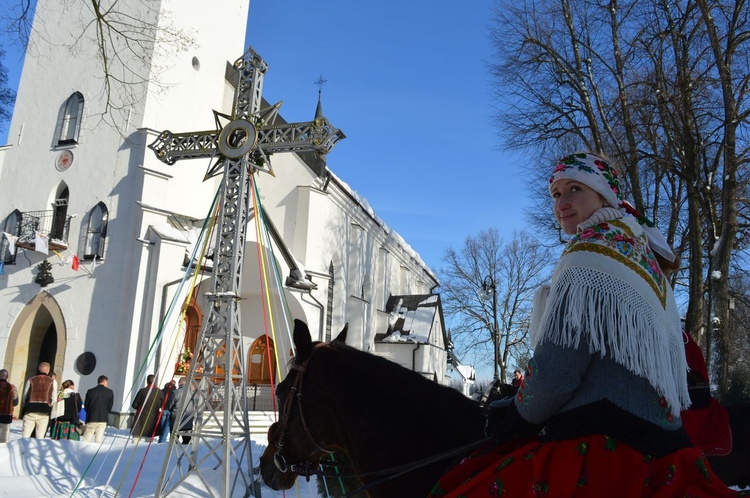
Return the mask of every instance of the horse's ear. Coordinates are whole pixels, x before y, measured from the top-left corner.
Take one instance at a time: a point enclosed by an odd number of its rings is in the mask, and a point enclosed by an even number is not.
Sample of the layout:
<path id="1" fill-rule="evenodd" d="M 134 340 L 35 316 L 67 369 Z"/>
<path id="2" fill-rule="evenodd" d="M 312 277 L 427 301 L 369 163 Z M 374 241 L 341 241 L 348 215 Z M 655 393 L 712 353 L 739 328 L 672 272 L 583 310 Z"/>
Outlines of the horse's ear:
<path id="1" fill-rule="evenodd" d="M 294 322 L 293 339 L 297 355 L 300 357 L 305 357 L 310 353 L 312 345 L 311 337 L 309 329 L 306 323 L 296 318 Z"/>
<path id="2" fill-rule="evenodd" d="M 332 342 L 340 342 L 345 344 L 347 334 L 348 330 L 348 322 L 347 322 L 342 330 L 338 335 Z"/>

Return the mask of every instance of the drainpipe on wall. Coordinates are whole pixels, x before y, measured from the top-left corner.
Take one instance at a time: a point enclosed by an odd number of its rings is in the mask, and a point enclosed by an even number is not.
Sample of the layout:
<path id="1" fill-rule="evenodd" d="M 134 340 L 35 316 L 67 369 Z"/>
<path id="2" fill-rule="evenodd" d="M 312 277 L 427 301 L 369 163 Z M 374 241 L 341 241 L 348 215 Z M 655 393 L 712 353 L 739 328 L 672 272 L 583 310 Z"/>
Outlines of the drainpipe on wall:
<path id="1" fill-rule="evenodd" d="M 307 295 L 308 295 L 320 309 L 319 328 L 319 340 L 324 342 L 325 336 L 325 305 L 315 298 L 312 294 L 312 289 L 310 289 Z M 318 272 L 311 270 L 306 270 L 306 273 L 309 275 L 329 280 L 331 275 Z"/>
<path id="2" fill-rule="evenodd" d="M 417 343 L 415 348 L 413 348 L 412 355 L 412 371 L 417 372 L 416 367 L 416 355 L 417 351 L 421 348 L 422 344 L 421 343 Z"/>
<path id="3" fill-rule="evenodd" d="M 323 304 L 312 295 L 312 289 L 307 294 L 314 302 L 319 309 L 319 336 L 318 340 L 323 342 L 324 338 L 324 316 L 325 308 Z"/>

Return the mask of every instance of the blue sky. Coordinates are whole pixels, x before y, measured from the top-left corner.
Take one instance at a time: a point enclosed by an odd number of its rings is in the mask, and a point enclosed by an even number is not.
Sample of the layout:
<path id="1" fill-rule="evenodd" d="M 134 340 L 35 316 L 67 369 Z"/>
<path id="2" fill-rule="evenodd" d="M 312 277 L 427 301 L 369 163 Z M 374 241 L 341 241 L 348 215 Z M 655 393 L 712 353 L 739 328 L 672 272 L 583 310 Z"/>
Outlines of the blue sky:
<path id="1" fill-rule="evenodd" d="M 347 134 L 346 140 L 340 142 L 328 156 L 328 167 L 368 202 L 382 220 L 401 235 L 434 271 L 441 266 L 441 257 L 447 247 L 460 248 L 466 237 L 493 226 L 508 238 L 523 225 L 523 209 L 529 202 L 520 174 L 522 162 L 520 156 L 502 151 L 492 119 L 491 79 L 487 63 L 492 54 L 487 30 L 492 18 L 492 0 L 450 1 L 405 1 L 353 2 L 349 0 L 327 0 L 321 3 L 299 0 L 251 0 L 246 43 L 254 48 L 268 63 L 263 95 L 270 102 L 284 101 L 280 112 L 289 122 L 312 119 L 317 101 L 318 86 L 314 83 L 322 73 L 327 82 L 323 87 L 323 110 L 328 119 Z M 10 84 L 15 86 L 20 76 L 20 54 L 12 47 L 5 45 Z M 7 143 L 7 122 L 0 143 Z"/>
<path id="2" fill-rule="evenodd" d="M 437 270 L 446 247 L 460 248 L 466 237 L 493 226 L 508 238 L 523 225 L 523 210 L 528 201 L 521 177 L 519 156 L 503 152 L 492 119 L 491 79 L 487 63 L 492 53 L 487 29 L 492 19 L 492 0 L 450 1 L 405 1 L 353 2 L 349 0 L 328 0 L 324 2 L 251 0 L 247 41 L 270 65 L 264 83 L 264 95 L 269 102 L 284 101 L 281 112 L 287 120 L 310 120 L 315 107 L 318 87 L 314 83 L 322 73 L 327 82 L 323 87 L 323 107 L 325 115 L 348 136 L 327 156 L 330 169 L 368 201 L 378 215 L 413 247 L 430 267 Z"/>

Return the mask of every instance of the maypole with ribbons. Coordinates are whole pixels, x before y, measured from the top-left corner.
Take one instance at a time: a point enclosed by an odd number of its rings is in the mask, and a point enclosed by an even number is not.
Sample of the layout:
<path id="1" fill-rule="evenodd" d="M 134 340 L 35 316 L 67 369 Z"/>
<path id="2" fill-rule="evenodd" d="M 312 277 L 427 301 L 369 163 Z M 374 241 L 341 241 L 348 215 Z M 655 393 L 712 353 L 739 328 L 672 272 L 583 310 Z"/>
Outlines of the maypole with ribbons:
<path id="1" fill-rule="evenodd" d="M 247 382 L 243 335 L 240 326 L 239 305 L 243 263 L 252 196 L 253 175 L 259 171 L 271 172 L 269 156 L 277 152 L 300 152 L 313 151 L 324 156 L 345 135 L 318 112 L 312 122 L 271 124 L 265 122 L 260 108 L 263 77 L 267 68 L 266 63 L 251 48 L 234 63 L 236 85 L 231 117 L 214 111 L 218 129 L 213 131 L 178 133 L 163 131 L 150 146 L 160 160 L 170 165 L 181 159 L 216 157 L 216 161 L 205 174 L 207 178 L 222 174 L 214 256 L 212 291 L 207 294 L 210 305 L 208 316 L 203 325 L 186 384 L 195 395 L 185 397 L 177 415 L 176 434 L 191 438 L 189 445 L 175 444 L 172 439 L 155 496 L 167 496 L 189 480 L 191 488 L 203 488 L 208 496 L 214 496 L 211 485 L 220 480 L 223 497 L 259 495 L 259 489 L 254 485 L 247 411 Z M 193 427 L 186 428 L 183 420 L 187 403 L 194 403 Z M 262 209 L 256 205 L 255 218 L 261 217 Z"/>

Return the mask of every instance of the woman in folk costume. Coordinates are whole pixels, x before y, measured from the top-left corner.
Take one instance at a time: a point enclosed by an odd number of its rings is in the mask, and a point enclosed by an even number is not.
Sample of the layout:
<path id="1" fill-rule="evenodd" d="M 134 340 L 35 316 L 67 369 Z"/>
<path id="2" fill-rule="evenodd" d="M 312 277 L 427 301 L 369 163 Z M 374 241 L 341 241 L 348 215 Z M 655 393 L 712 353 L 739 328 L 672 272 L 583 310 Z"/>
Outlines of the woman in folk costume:
<path id="1" fill-rule="evenodd" d="M 80 424 L 79 417 L 79 412 L 82 407 L 82 401 L 80 395 L 75 391 L 75 387 L 72 380 L 67 380 L 62 383 L 62 388 L 59 392 L 52 413 L 56 418 L 50 434 L 51 439 L 66 439 L 78 441 L 81 438 L 77 429 Z"/>
<path id="2" fill-rule="evenodd" d="M 556 219 L 570 238 L 556 267 L 545 303 L 536 297 L 531 337 L 534 354 L 526 370 L 524 382 L 507 410 L 490 412 L 487 429 L 498 444 L 475 452 L 450 471 L 433 489 L 431 497 L 637 497 L 736 497 L 714 474 L 701 451 L 693 447 L 681 427 L 680 410 L 689 405 L 680 317 L 665 272 L 671 272 L 679 263 L 659 230 L 622 198 L 616 169 L 602 156 L 590 153 L 574 153 L 561 160 L 554 169 L 549 185 Z"/>

